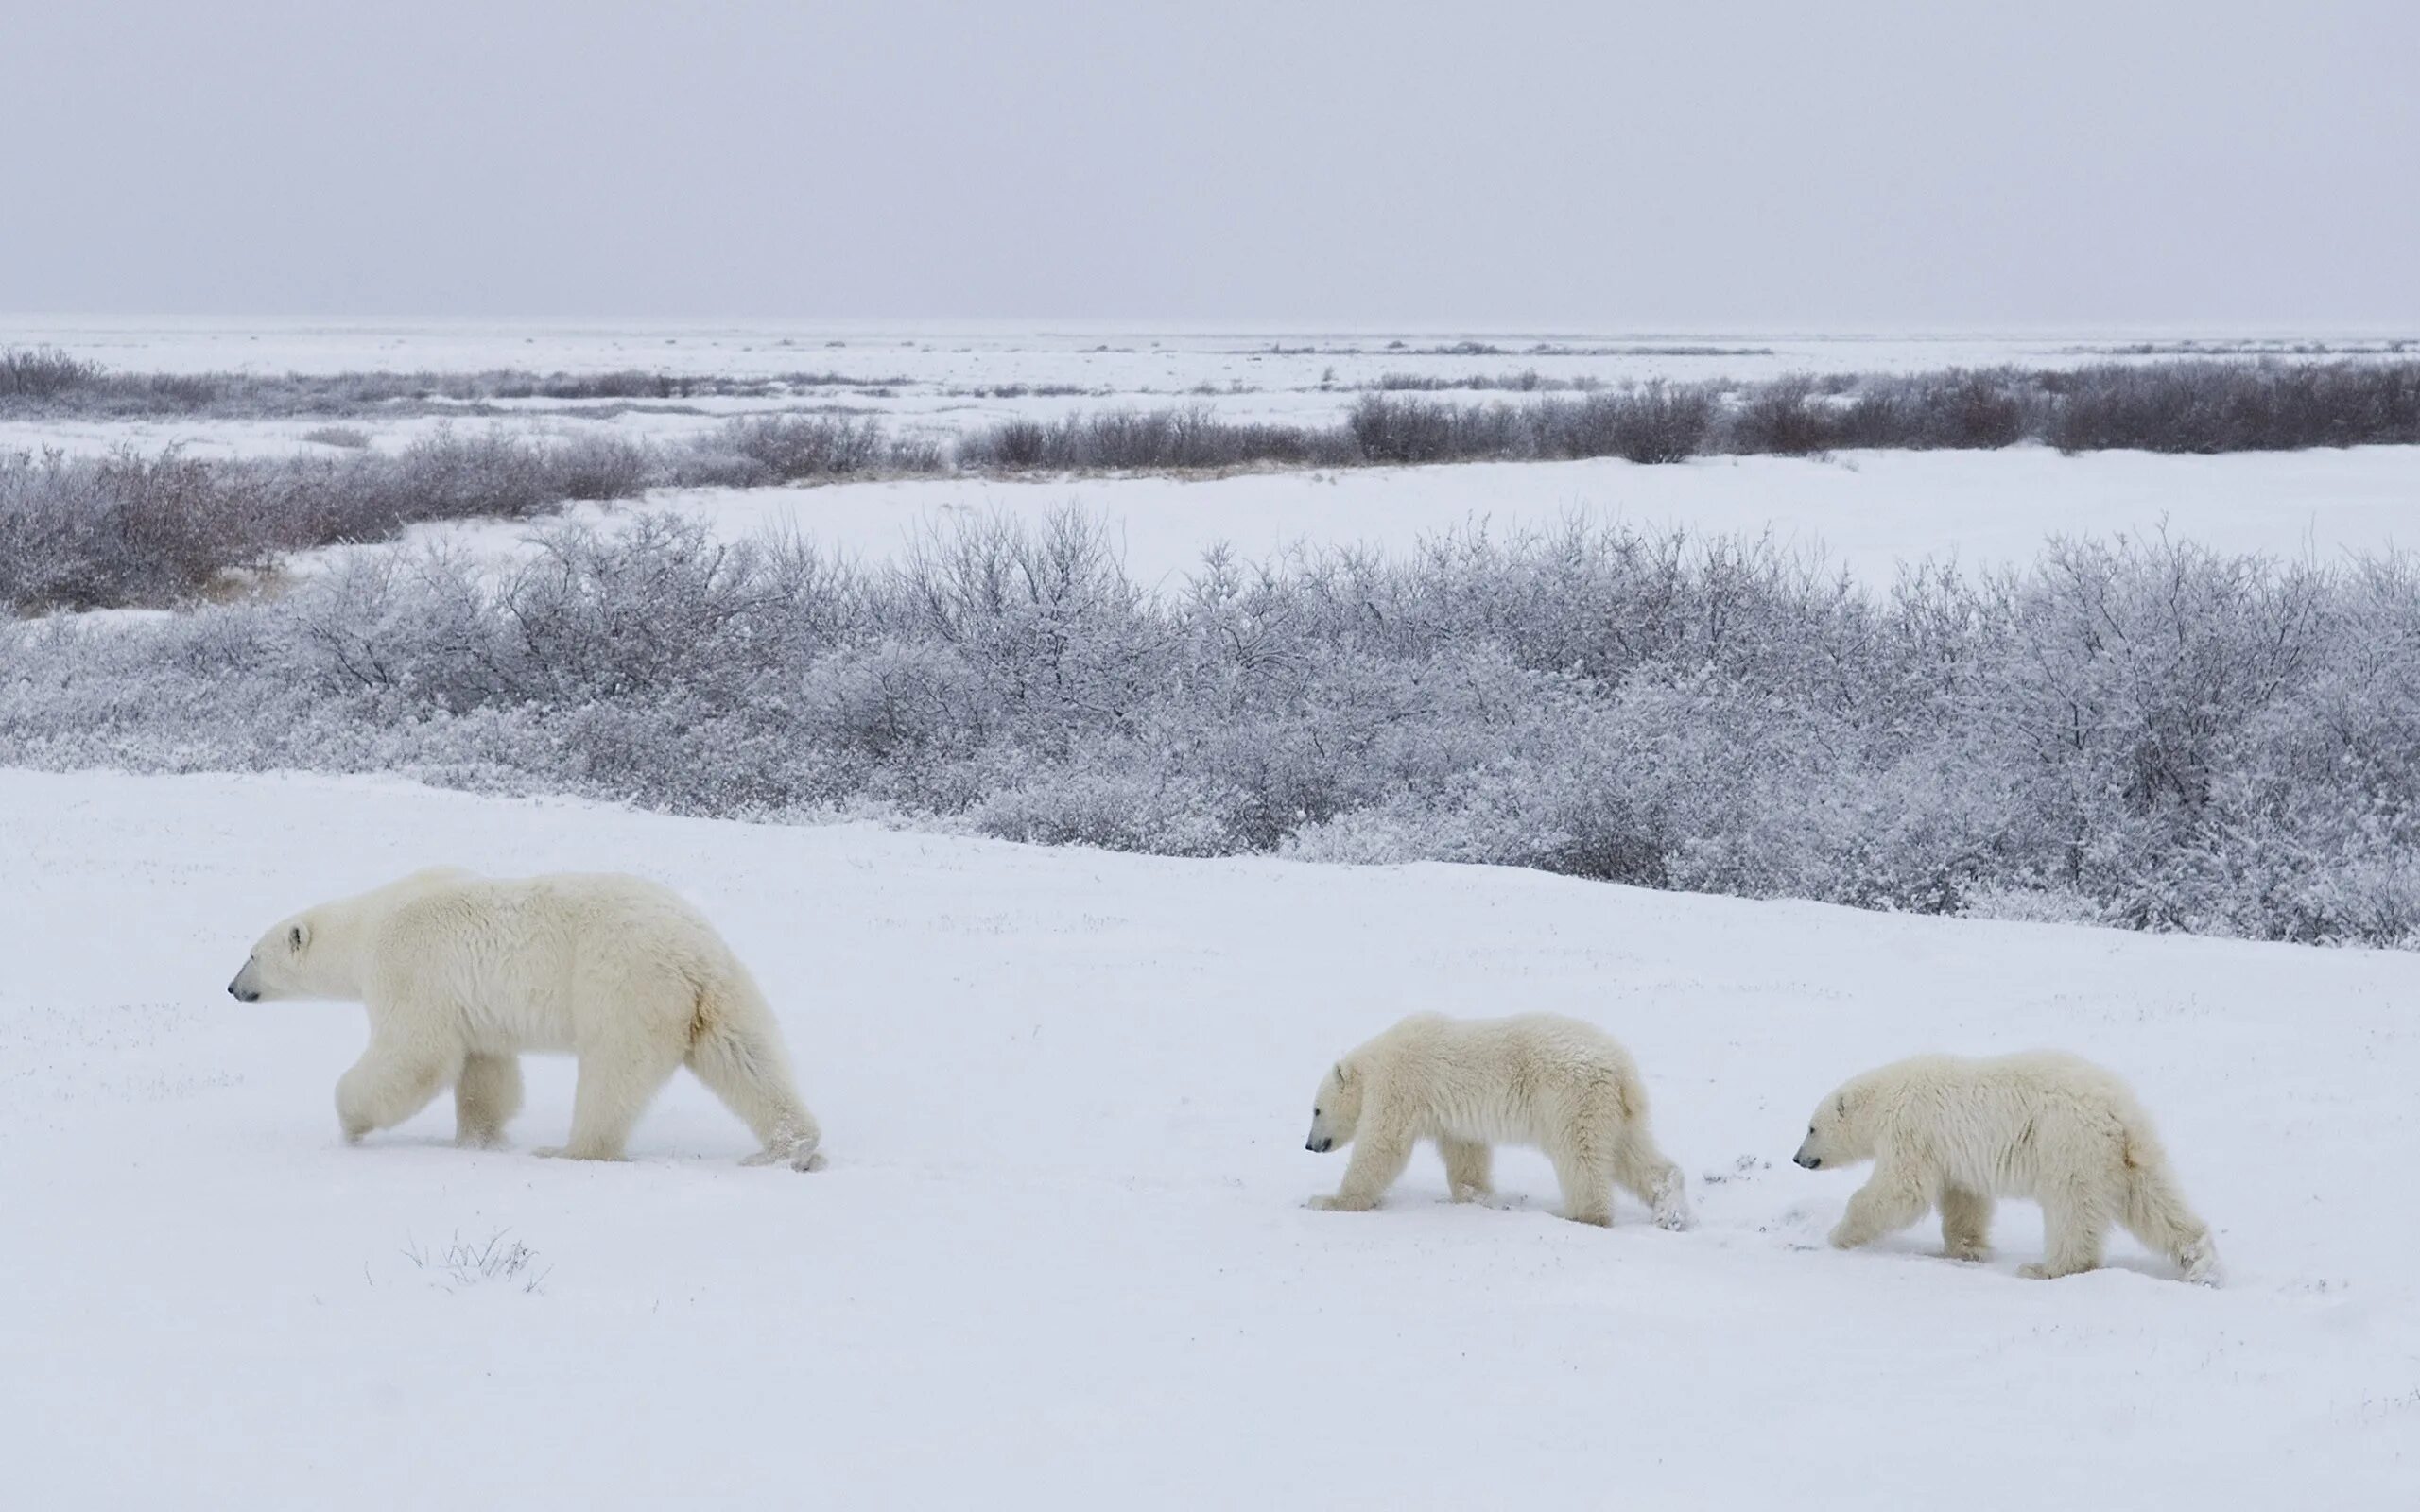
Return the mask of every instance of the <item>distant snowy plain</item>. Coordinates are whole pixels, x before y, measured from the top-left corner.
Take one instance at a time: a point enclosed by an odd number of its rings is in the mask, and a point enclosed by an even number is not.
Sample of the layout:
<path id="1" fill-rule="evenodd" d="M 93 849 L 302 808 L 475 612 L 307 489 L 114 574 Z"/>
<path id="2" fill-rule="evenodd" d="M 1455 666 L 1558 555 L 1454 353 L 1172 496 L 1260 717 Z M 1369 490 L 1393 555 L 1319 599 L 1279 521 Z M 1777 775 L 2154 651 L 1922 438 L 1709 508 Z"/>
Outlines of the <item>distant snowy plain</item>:
<path id="1" fill-rule="evenodd" d="M 786 489 L 661 490 L 643 502 L 569 510 L 591 521 L 653 507 L 699 516 L 731 538 L 771 527 L 796 531 L 873 560 L 887 558 L 936 526 L 992 514 L 1028 521 L 1074 505 L 1101 518 L 1145 582 L 1181 576 L 1216 543 L 1256 560 L 1302 544 L 1405 549 L 1450 529 L 1546 529 L 1572 517 L 1719 533 L 1764 534 L 1883 585 L 1902 563 L 1928 558 L 1978 568 L 2031 559 L 2048 535 L 2172 534 L 2221 550 L 2326 557 L 2411 544 L 2420 509 L 2420 449 L 2389 447 L 2204 457 L 2107 452 L 2067 457 L 2031 444 L 1999 452 L 1844 452 L 1819 458 L 1709 456 L 1673 467 L 1639 467 L 1616 459 L 1171 476 L 938 478 Z M 123 370 L 596 372 L 630 369 L 688 376 L 804 374 L 844 381 L 771 397 L 702 396 L 657 401 L 506 401 L 482 413 L 353 416 L 339 422 L 390 451 L 443 428 L 679 440 L 744 415 L 799 409 L 875 418 L 902 432 L 946 436 L 1008 418 L 1205 404 L 1231 420 L 1334 423 L 1368 383 L 1396 372 L 1435 379 L 1535 371 L 1551 380 L 1764 379 L 1789 372 L 1914 371 L 1965 364 L 2052 368 L 2099 361 L 2151 361 L 2129 336 L 2103 335 L 1910 338 L 1501 333 L 1353 334 L 835 327 L 150 321 L 0 317 L 0 346 L 49 344 Z M 0 421 L 0 450 L 180 450 L 192 455 L 341 455 L 306 438 L 326 420 L 262 419 Z M 529 527 L 471 524 L 413 531 L 510 558 Z M 2204 346 L 2377 352 L 2376 338 L 2325 334 Z M 1451 389 L 1432 398 L 1525 404 L 1540 394 Z M 1021 384 L 1076 391 L 1003 396 L 992 390 Z"/>

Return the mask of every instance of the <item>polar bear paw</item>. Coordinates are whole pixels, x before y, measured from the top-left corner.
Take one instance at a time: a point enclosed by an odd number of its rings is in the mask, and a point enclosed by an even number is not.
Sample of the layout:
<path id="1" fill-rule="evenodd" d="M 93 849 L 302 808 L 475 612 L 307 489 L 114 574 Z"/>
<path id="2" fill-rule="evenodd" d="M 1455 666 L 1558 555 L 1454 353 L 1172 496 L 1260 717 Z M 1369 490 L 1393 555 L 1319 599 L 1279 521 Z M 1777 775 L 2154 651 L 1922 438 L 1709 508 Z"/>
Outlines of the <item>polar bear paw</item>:
<path id="1" fill-rule="evenodd" d="M 1372 1199 L 1348 1196 L 1340 1194 L 1313 1195 L 1305 1205 L 1313 1211 L 1366 1211 L 1374 1209 L 1376 1203 Z"/>
<path id="2" fill-rule="evenodd" d="M 1655 1225 L 1668 1231 L 1683 1231 L 1689 1228 L 1692 1220 L 1686 1198 L 1684 1178 L 1675 1171 L 1659 1178 L 1650 1191 L 1651 1206 Z"/>
<path id="3" fill-rule="evenodd" d="M 545 1146 L 535 1149 L 532 1153 L 539 1158 L 617 1162 L 626 1160 L 622 1154 L 583 1150 L 571 1146 Z"/>
<path id="4" fill-rule="evenodd" d="M 787 1148 L 769 1148 L 743 1158 L 741 1164 L 749 1166 L 786 1164 L 799 1172 L 817 1172 L 826 1169 L 829 1162 L 825 1156 L 814 1145 L 800 1145 Z"/>

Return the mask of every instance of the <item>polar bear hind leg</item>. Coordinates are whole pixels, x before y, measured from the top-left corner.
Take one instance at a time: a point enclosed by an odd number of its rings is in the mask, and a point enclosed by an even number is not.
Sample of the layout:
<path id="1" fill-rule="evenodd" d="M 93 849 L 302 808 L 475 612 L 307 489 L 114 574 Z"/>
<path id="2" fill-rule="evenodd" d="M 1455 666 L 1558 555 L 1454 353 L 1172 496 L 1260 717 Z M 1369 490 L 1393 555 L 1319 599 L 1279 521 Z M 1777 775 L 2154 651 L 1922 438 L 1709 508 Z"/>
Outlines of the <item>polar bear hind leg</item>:
<path id="1" fill-rule="evenodd" d="M 1625 1131 L 1614 1153 L 1613 1174 L 1616 1183 L 1649 1206 L 1658 1226 L 1672 1231 L 1686 1228 L 1690 1221 L 1684 1177 L 1679 1168 L 1660 1152 L 1643 1131 L 1634 1125 Z"/>
<path id="2" fill-rule="evenodd" d="M 2202 1284 L 2214 1284 L 2218 1278 L 2217 1256 L 2207 1227 L 2187 1205 L 2162 1164 L 2135 1165 L 2130 1161 L 2124 1205 L 2118 1220 L 2149 1249 L 2168 1256 L 2179 1265 L 2187 1280 Z"/>
<path id="3" fill-rule="evenodd" d="M 2045 1234 L 2045 1257 L 2041 1263 L 2021 1267 L 2019 1274 L 2029 1279 L 2050 1280 L 2089 1271 L 2101 1265 L 2103 1241 L 2112 1217 L 2106 1196 L 2094 1180 L 2087 1177 L 2064 1179 L 2040 1194 Z"/>
<path id="4" fill-rule="evenodd" d="M 780 1050 L 748 1025 L 718 1017 L 696 1039 L 685 1060 L 693 1073 L 753 1132 L 762 1148 L 744 1161 L 750 1164 L 786 1163 L 800 1171 L 822 1170 L 827 1162 L 819 1150 L 821 1127 L 792 1088 L 786 1063 Z"/>
<path id="5" fill-rule="evenodd" d="M 1615 1179 L 1615 1161 L 1610 1148 L 1599 1148 L 1587 1142 L 1577 1142 L 1566 1146 L 1547 1150 L 1555 1170 L 1562 1194 L 1564 1216 L 1572 1221 L 1604 1228 L 1612 1224 L 1612 1189 Z"/>

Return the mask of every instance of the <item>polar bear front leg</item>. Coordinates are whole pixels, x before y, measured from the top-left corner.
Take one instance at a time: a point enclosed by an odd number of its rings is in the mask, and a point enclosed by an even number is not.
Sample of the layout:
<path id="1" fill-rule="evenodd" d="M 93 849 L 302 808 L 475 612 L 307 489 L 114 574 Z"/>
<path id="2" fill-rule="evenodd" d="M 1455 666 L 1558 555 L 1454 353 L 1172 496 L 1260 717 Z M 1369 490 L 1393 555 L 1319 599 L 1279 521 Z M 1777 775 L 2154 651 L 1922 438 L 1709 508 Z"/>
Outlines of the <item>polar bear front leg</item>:
<path id="1" fill-rule="evenodd" d="M 1365 1111 L 1362 1128 L 1357 1133 L 1347 1168 L 1339 1192 L 1334 1196 L 1313 1196 L 1307 1205 L 1322 1211 L 1363 1211 L 1373 1209 L 1407 1168 L 1416 1142 L 1410 1128 L 1373 1118 Z"/>
<path id="2" fill-rule="evenodd" d="M 1457 1203 L 1486 1200 L 1492 1196 L 1492 1147 L 1485 1143 L 1441 1136 L 1436 1143 L 1446 1170 L 1450 1200 Z"/>
<path id="3" fill-rule="evenodd" d="M 357 1143 L 367 1134 L 393 1126 L 412 1117 L 433 1100 L 457 1072 L 456 1057 L 374 1040 L 370 1048 L 337 1081 L 336 1100 L 341 1130 L 348 1144 Z"/>
<path id="4" fill-rule="evenodd" d="M 457 1143 L 467 1147 L 493 1148 L 503 1144 L 505 1128 L 523 1104 L 523 1083 L 518 1058 L 509 1055 L 468 1055 L 456 1084 Z"/>
<path id="5" fill-rule="evenodd" d="M 1905 1228 L 1920 1219 L 1931 1205 L 1923 1184 L 1908 1164 L 1886 1154 L 1878 1160 L 1873 1176 L 1850 1199 L 1843 1217 L 1827 1237 L 1835 1248 L 1857 1248 Z"/>

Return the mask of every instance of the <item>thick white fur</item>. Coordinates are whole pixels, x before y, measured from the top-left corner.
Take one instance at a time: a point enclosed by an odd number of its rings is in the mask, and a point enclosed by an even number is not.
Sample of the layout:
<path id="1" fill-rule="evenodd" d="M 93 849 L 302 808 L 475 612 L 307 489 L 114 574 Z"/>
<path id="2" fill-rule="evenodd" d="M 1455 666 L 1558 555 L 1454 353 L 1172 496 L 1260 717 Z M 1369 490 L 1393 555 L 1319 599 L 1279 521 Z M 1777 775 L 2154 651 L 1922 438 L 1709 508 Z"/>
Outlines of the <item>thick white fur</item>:
<path id="1" fill-rule="evenodd" d="M 570 1139 L 539 1154 L 617 1160 L 639 1116 L 674 1070 L 685 1063 L 754 1133 L 764 1147 L 751 1163 L 785 1162 L 804 1171 L 821 1167 L 819 1126 L 796 1094 L 777 1023 L 749 973 L 705 919 L 671 891 L 635 877 L 607 874 L 485 879 L 457 868 L 437 868 L 292 916 L 266 933 L 229 988 L 237 998 L 362 1001 L 368 1008 L 371 1044 L 336 1088 L 340 1127 L 348 1142 L 409 1119 L 450 1084 L 455 1090 L 459 1143 L 494 1145 L 522 1102 L 519 1053 L 568 1050 L 579 1060 Z"/>
<path id="2" fill-rule="evenodd" d="M 2044 1209 L 2045 1260 L 2021 1269 L 2030 1278 L 2056 1278 L 2097 1268 L 2109 1225 L 2119 1223 L 2152 1251 L 2169 1256 L 2194 1282 L 2215 1281 L 2218 1260 L 2208 1228 L 2184 1202 L 2150 1119 L 2126 1085 L 2112 1073 L 2070 1055 L 2046 1051 L 1976 1059 L 1939 1055 L 1913 1057 L 1871 1071 L 1845 1083 L 1817 1108 L 1796 1162 L 1813 1170 L 1874 1160 L 1875 1170 L 1829 1237 L 1835 1247 L 1856 1247 L 1905 1228 L 1938 1207 L 1947 1255 L 1967 1261 L 1985 1257 L 1994 1198 L 2033 1199 Z"/>
<path id="3" fill-rule="evenodd" d="M 1688 1219 L 1683 1176 L 1652 1143 L 1645 1092 L 1633 1059 L 1619 1043 L 1589 1023 L 1546 1013 L 1472 1022 L 1417 1013 L 1351 1052 L 1322 1078 L 1307 1147 L 1322 1152 L 1350 1143 L 1354 1149 L 1338 1194 L 1312 1199 L 1314 1208 L 1359 1211 L 1373 1208 L 1403 1172 L 1418 1141 L 1433 1140 L 1446 1166 L 1450 1194 L 1456 1202 L 1490 1196 L 1491 1145 L 1509 1143 L 1541 1148 L 1555 1165 L 1567 1217 L 1586 1224 L 1610 1225 L 1615 1184 L 1635 1194 L 1667 1228 L 1685 1228 Z"/>

